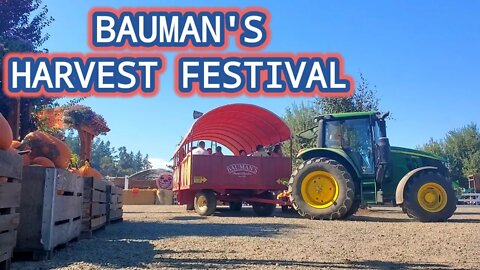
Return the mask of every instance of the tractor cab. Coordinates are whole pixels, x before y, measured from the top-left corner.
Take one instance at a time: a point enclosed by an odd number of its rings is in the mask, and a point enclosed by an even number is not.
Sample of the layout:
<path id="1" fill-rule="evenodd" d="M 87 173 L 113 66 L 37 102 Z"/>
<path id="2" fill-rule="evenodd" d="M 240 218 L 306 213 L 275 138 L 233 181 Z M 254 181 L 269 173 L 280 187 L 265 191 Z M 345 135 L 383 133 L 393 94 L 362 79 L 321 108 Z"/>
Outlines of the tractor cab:
<path id="1" fill-rule="evenodd" d="M 351 215 L 362 205 L 382 203 L 391 203 L 395 205 L 401 205 L 408 214 L 421 220 L 432 221 L 444 220 L 453 214 L 456 202 L 451 182 L 448 178 L 448 170 L 443 163 L 442 158 L 427 152 L 405 148 L 391 147 L 386 132 L 386 119 L 390 113 L 362 112 L 353 112 L 322 115 L 316 118 L 319 125 L 300 133 L 297 137 L 304 148 L 296 156 L 304 161 L 297 173 L 291 178 L 290 185 L 291 199 L 294 206 L 302 213 L 312 218 L 321 218 L 334 219 Z M 321 174 L 313 173 L 321 170 Z"/>

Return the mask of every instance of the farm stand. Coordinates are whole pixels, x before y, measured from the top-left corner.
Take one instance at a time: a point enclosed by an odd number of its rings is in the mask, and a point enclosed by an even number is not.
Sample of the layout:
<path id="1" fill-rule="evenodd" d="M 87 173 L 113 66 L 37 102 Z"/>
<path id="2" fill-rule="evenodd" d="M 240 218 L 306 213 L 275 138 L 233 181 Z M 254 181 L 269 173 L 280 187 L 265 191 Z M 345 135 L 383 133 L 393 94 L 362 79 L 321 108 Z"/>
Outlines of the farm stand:
<path id="1" fill-rule="evenodd" d="M 20 206 L 20 221 L 16 251 L 32 253 L 33 259 L 39 259 L 50 258 L 55 248 L 79 237 L 81 229 L 81 224 L 83 183 L 82 178 L 61 169 L 48 168 L 29 166 L 24 168 L 23 173 L 23 180 L 22 198 Z"/>
<path id="2" fill-rule="evenodd" d="M 22 160 L 19 155 L 5 151 L 0 151 L 0 269 L 9 269 L 12 253 L 16 243 L 17 229 L 19 222 L 19 215 L 16 211 L 20 204 L 21 186 L 19 181 L 22 177 Z"/>

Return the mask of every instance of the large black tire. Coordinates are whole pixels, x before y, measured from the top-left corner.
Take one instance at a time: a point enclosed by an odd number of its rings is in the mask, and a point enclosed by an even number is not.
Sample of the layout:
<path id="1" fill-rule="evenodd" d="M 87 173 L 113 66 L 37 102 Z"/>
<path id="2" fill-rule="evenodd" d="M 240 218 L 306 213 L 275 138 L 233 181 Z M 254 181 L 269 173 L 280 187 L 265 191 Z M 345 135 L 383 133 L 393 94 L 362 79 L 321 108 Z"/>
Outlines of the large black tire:
<path id="1" fill-rule="evenodd" d="M 456 209 L 457 199 L 451 183 L 447 178 L 437 171 L 431 170 L 426 171 L 421 171 L 408 181 L 404 190 L 404 202 L 402 206 L 404 212 L 410 217 L 423 222 L 438 222 L 445 221 L 452 216 Z M 432 204 L 428 204 L 427 199 L 423 199 L 424 208 L 420 201 L 422 197 L 422 190 L 425 190 L 425 186 L 432 186 L 436 187 L 440 186 L 444 190 L 445 194 L 439 193 L 430 193 L 438 195 L 433 197 L 435 200 Z M 423 196 L 426 198 L 427 195 Z"/>
<path id="2" fill-rule="evenodd" d="M 353 215 L 357 212 L 361 205 L 361 199 L 355 199 L 352 204 L 350 208 L 347 212 L 342 218 L 345 219 Z"/>
<path id="3" fill-rule="evenodd" d="M 194 202 L 194 206 L 195 210 L 199 215 L 203 216 L 207 216 L 211 215 L 215 212 L 217 204 L 217 201 L 216 196 L 214 192 L 209 190 L 206 190 L 202 191 L 198 191 L 195 196 Z"/>
<path id="4" fill-rule="evenodd" d="M 251 204 L 254 212 L 257 216 L 263 217 L 267 217 L 272 215 L 276 208 L 276 204 L 260 203 L 256 203 L 256 202 Z M 265 199 L 267 199 L 274 200 L 275 198 L 274 194 L 270 192 L 265 192 L 257 196 L 260 198 Z"/>
<path id="5" fill-rule="evenodd" d="M 353 178 L 346 168 L 340 163 L 334 160 L 326 158 L 315 158 L 306 161 L 301 164 L 298 169 L 293 172 L 289 182 L 289 190 L 291 193 L 290 197 L 293 206 L 301 216 L 313 219 L 328 219 L 332 220 L 339 219 L 346 217 L 353 204 L 355 196 L 355 191 Z M 302 182 L 311 180 L 305 179 L 309 174 L 316 172 L 325 172 L 332 175 L 338 187 L 338 194 L 336 198 L 332 198 L 331 205 L 321 208 L 313 206 L 306 201 L 304 196 L 308 196 L 308 194 L 302 194 Z"/>
<path id="6" fill-rule="evenodd" d="M 231 211 L 235 211 L 236 212 L 241 211 L 242 207 L 242 203 L 241 201 L 239 202 L 235 201 L 231 201 L 230 203 L 229 201 L 229 208 Z"/>

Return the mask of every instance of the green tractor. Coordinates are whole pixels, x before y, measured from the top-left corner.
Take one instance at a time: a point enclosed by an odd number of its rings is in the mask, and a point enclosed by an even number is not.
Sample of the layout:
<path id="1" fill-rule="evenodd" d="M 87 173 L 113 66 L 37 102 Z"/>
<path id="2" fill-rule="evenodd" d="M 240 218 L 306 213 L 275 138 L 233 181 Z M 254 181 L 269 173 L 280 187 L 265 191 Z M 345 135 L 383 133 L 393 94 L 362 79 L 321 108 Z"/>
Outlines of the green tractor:
<path id="1" fill-rule="evenodd" d="M 303 216 L 314 219 L 344 219 L 355 213 L 361 205 L 365 205 L 391 203 L 400 206 L 409 217 L 425 222 L 444 221 L 451 217 L 456 209 L 457 199 L 442 158 L 426 152 L 404 148 L 390 146 L 387 136 L 385 120 L 389 113 L 361 112 L 324 115 L 317 117 L 318 125 L 297 135 L 300 140 L 317 140 L 317 147 L 302 149 L 298 155 L 303 161 L 293 173 L 289 183 L 290 199 L 294 208 Z"/>

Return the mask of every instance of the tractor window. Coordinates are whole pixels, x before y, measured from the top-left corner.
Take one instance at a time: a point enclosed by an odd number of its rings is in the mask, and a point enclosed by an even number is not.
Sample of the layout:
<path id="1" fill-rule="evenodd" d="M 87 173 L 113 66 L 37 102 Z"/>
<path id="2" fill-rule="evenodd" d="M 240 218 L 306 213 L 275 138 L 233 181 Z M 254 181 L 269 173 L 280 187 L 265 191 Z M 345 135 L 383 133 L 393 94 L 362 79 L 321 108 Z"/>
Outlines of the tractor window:
<path id="1" fill-rule="evenodd" d="M 325 127 L 325 147 L 342 148 L 350 157 L 363 174 L 374 174 L 373 153 L 371 128 L 369 119 L 348 119 L 350 120 L 338 121 L 327 121 Z"/>

